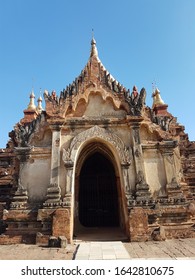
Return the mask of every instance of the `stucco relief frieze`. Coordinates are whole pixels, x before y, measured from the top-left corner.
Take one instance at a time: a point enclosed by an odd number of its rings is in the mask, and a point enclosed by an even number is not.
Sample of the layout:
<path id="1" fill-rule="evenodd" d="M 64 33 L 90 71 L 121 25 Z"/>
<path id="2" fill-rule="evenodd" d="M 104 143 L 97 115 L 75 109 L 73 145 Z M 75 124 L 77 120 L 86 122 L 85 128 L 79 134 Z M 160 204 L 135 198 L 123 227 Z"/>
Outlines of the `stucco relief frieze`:
<path id="1" fill-rule="evenodd" d="M 166 155 L 166 160 L 171 164 L 173 164 L 174 163 L 173 156 L 174 155 Z"/>
<path id="2" fill-rule="evenodd" d="M 72 161 L 71 160 L 71 152 L 69 147 L 66 151 L 66 149 L 63 149 L 63 153 L 62 158 L 64 163 Z"/>
<path id="3" fill-rule="evenodd" d="M 105 129 L 95 125 L 95 126 L 78 134 L 78 135 L 74 137 L 70 145 L 70 148 L 66 150 L 64 148 L 63 151 L 63 161 L 65 162 L 69 160 L 71 160 L 74 162 L 75 153 L 81 144 L 90 139 L 95 138 L 109 142 L 116 149 L 118 153 L 120 158 L 121 164 L 130 164 L 131 162 L 131 156 L 129 148 L 125 146 L 124 142 L 115 134 L 110 132 Z"/>
<path id="4" fill-rule="evenodd" d="M 137 149 L 136 149 L 134 155 L 135 153 L 135 155 L 138 159 L 141 155 L 141 152 Z"/>
<path id="5" fill-rule="evenodd" d="M 134 140 L 136 144 L 140 144 L 140 139 L 139 132 L 139 128 L 134 128 L 133 130 L 133 134 Z"/>

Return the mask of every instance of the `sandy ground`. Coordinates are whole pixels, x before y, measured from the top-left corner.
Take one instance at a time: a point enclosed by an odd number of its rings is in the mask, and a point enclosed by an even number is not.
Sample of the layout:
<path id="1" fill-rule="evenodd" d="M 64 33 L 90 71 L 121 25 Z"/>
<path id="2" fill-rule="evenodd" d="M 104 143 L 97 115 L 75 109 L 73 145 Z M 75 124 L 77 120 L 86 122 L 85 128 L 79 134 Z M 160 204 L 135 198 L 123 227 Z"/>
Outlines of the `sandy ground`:
<path id="1" fill-rule="evenodd" d="M 191 238 L 187 239 L 181 239 L 167 240 L 158 242 L 156 241 L 140 242 L 124 243 L 124 245 L 128 252 L 130 256 L 130 258 L 137 259 L 135 258 L 152 259 L 195 259 L 195 238 Z"/>
<path id="2" fill-rule="evenodd" d="M 195 239 L 178 239 L 176 240 L 169 240 L 158 242 L 154 241 L 146 242 L 134 242 L 130 243 L 126 242 L 123 243 L 130 256 L 130 259 L 135 259 L 139 258 L 144 259 L 181 259 L 195 259 Z M 12 245 L 0 245 L 0 260 L 72 260 L 79 244 L 76 241 L 73 245 L 69 245 L 65 248 L 53 248 L 43 247 L 35 245 L 22 244 Z"/>
<path id="3" fill-rule="evenodd" d="M 73 259 L 73 256 L 77 245 L 69 245 L 65 248 L 51 248 L 34 245 L 24 244 L 19 244 L 15 245 L 0 245 L 0 260 L 69 260 Z"/>

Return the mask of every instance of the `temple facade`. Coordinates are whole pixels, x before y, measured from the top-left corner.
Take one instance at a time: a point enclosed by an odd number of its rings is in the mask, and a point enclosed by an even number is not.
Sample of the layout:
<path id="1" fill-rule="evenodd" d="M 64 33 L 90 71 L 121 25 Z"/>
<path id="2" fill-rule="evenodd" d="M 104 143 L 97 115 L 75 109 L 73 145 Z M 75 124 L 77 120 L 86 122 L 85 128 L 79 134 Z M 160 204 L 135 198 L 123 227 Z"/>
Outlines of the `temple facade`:
<path id="1" fill-rule="evenodd" d="M 95 38 L 91 42 L 90 56 L 86 65 L 78 77 L 58 94 L 54 91 L 50 92 L 44 91 L 45 109 L 42 108 L 42 101 L 41 96 L 35 106 L 35 94 L 31 92 L 29 105 L 24 111 L 24 116 L 9 134 L 10 138 L 6 148 L 0 150 L 0 244 L 23 243 L 47 244 L 50 236 L 58 237 L 63 236 L 70 242 L 83 230 L 86 232 L 92 228 L 118 228 L 130 241 L 165 240 L 163 239 L 195 237 L 195 142 L 190 142 L 184 128 L 168 110 L 168 105 L 162 100 L 159 89 L 154 88 L 152 109 L 145 104 L 146 91 L 143 87 L 139 92 L 136 86 L 130 91 L 117 81 L 106 69 L 99 58 Z"/>

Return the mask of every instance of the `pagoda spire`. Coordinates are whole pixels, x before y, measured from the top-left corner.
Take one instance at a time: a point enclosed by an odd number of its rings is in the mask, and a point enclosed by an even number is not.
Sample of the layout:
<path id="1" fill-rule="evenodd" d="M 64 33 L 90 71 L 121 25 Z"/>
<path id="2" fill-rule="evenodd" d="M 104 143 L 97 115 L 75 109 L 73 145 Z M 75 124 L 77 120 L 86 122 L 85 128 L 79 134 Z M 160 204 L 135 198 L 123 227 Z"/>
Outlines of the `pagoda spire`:
<path id="1" fill-rule="evenodd" d="M 154 112 L 156 116 L 165 116 L 169 114 L 167 111 L 167 109 L 168 105 L 166 104 L 165 103 L 162 99 L 160 94 L 160 90 L 158 88 L 154 88 L 156 89 L 154 90 L 152 95 L 153 99 L 153 103 L 152 107 L 153 111 Z"/>
<path id="2" fill-rule="evenodd" d="M 90 57 L 96 56 L 97 58 L 98 56 L 98 51 L 96 45 L 96 41 L 94 37 L 94 34 L 92 34 L 91 47 Z"/>
<path id="3" fill-rule="evenodd" d="M 32 89 L 30 96 L 30 101 L 28 105 L 27 109 L 26 109 L 22 112 L 24 112 L 24 118 L 19 121 L 23 124 L 26 123 L 30 123 L 32 121 L 37 118 L 38 114 L 36 108 L 36 106 L 34 102 L 35 96 L 34 92 Z"/>

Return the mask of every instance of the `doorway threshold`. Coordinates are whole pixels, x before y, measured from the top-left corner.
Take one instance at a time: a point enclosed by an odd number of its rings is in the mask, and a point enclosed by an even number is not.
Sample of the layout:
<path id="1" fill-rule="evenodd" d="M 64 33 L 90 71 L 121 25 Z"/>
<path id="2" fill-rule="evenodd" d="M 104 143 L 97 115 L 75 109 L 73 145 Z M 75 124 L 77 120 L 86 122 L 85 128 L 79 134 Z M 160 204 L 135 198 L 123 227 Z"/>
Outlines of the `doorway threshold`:
<path id="1" fill-rule="evenodd" d="M 80 229 L 75 233 L 74 240 L 75 242 L 88 241 L 127 241 L 128 239 L 127 237 L 121 229 L 120 227 L 82 227 L 82 229 Z"/>

